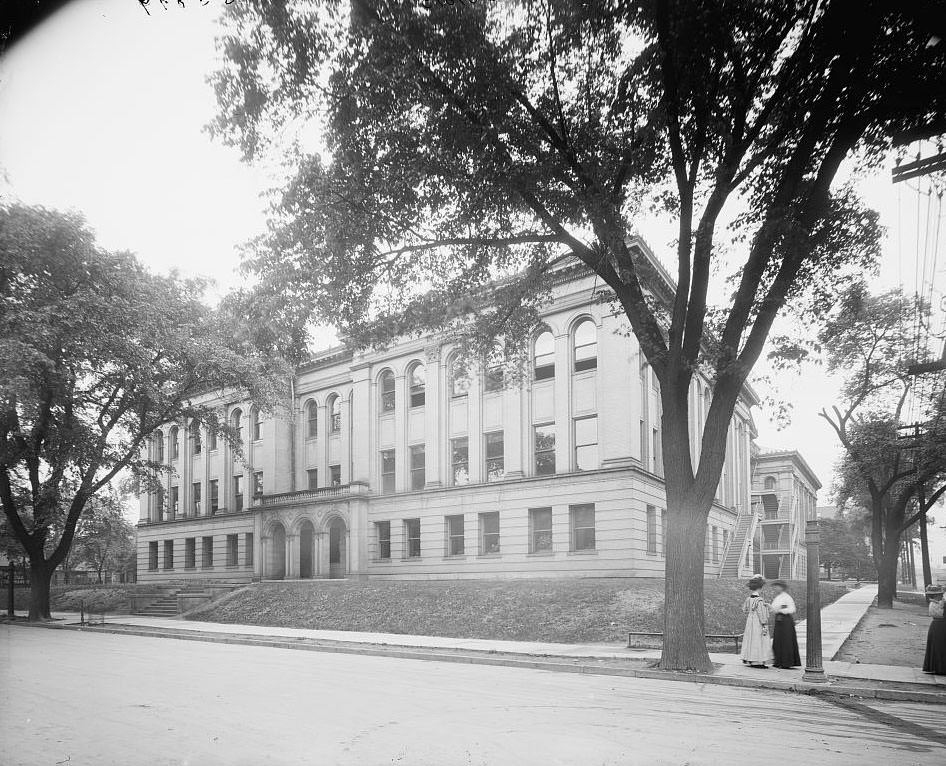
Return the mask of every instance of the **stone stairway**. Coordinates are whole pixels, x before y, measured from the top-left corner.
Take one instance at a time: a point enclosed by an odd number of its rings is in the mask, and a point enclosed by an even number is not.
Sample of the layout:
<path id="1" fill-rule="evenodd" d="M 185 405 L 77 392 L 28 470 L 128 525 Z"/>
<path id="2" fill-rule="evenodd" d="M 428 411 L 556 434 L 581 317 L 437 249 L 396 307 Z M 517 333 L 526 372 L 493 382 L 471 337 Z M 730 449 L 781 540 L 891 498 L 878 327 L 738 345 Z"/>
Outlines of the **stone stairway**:
<path id="1" fill-rule="evenodd" d="M 177 594 L 178 590 L 166 592 L 148 604 L 131 612 L 135 615 L 157 617 L 176 617 L 179 613 Z"/>

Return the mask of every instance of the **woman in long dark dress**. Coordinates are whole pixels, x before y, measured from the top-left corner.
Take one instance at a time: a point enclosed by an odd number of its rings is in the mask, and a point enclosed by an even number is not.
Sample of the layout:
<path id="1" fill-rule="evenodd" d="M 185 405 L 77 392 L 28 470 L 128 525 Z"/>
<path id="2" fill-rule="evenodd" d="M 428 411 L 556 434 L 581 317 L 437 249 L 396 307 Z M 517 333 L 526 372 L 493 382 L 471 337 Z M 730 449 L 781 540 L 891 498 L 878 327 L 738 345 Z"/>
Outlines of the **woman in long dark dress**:
<path id="1" fill-rule="evenodd" d="M 946 675 L 946 618 L 943 613 L 946 608 L 946 601 L 943 596 L 943 588 L 931 585 L 926 590 L 927 596 L 931 599 L 928 606 L 931 621 L 928 631 L 928 638 L 923 667 L 923 672 L 939 675 Z"/>
<path id="2" fill-rule="evenodd" d="M 771 603 L 771 610 L 774 614 L 773 641 L 774 666 L 778 668 L 790 669 L 801 665 L 794 618 L 796 607 L 794 601 L 788 592 L 786 583 L 780 579 L 771 583 L 777 592 Z"/>

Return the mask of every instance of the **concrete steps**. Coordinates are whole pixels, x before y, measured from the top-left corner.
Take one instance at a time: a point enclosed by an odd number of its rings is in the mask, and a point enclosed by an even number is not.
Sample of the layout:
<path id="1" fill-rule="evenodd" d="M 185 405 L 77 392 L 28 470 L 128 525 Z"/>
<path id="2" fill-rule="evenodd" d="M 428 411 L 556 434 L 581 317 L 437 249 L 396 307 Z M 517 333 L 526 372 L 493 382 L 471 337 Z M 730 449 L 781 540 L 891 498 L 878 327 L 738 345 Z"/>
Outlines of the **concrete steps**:
<path id="1" fill-rule="evenodd" d="M 177 594 L 176 593 L 161 596 L 145 606 L 132 612 L 132 614 L 143 616 L 162 617 L 173 617 L 179 614 Z"/>

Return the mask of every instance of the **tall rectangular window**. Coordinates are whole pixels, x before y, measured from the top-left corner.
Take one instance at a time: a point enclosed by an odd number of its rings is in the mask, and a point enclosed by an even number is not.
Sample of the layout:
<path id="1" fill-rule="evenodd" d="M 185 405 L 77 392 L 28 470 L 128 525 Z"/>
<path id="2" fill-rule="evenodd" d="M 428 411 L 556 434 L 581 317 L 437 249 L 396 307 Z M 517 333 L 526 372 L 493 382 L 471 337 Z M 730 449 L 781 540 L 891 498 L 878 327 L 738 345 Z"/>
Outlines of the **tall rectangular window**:
<path id="1" fill-rule="evenodd" d="M 306 471 L 307 481 L 307 488 L 310 490 L 314 490 L 318 488 L 318 469 L 309 469 Z"/>
<path id="2" fill-rule="evenodd" d="M 447 542 L 447 556 L 458 556 L 464 554 L 464 516 L 462 515 L 454 515 L 445 517 Z"/>
<path id="3" fill-rule="evenodd" d="M 194 456 L 200 455 L 202 450 L 202 445 L 201 434 L 199 425 L 195 424 L 191 429 L 192 448 Z"/>
<path id="4" fill-rule="evenodd" d="M 179 486 L 171 486 L 171 518 L 177 518 L 179 513 Z"/>
<path id="5" fill-rule="evenodd" d="M 310 401 L 306 406 L 307 426 L 307 438 L 317 438 L 318 432 L 318 408 L 314 401 Z"/>
<path id="6" fill-rule="evenodd" d="M 551 553 L 553 549 L 552 526 L 552 508 L 536 508 L 529 510 L 530 544 L 529 553 Z"/>
<path id="7" fill-rule="evenodd" d="M 555 473 L 555 431 L 554 424 L 535 425 L 534 430 L 535 475 L 551 475 Z"/>
<path id="8" fill-rule="evenodd" d="M 254 537 L 253 533 L 246 533 L 244 536 L 244 562 L 245 566 L 253 566 L 254 560 Z"/>
<path id="9" fill-rule="evenodd" d="M 425 445 L 414 445 L 410 447 L 410 468 L 411 490 L 420 490 L 424 489 L 426 481 L 425 470 Z"/>
<path id="10" fill-rule="evenodd" d="M 228 534 L 226 540 L 226 566 L 238 566 L 238 534 Z"/>
<path id="11" fill-rule="evenodd" d="M 479 514 L 480 546 L 480 553 L 483 555 L 500 554 L 500 523 L 499 512 L 488 512 Z"/>
<path id="12" fill-rule="evenodd" d="M 163 569 L 168 570 L 174 568 L 174 540 L 164 540 L 164 556 Z"/>
<path id="13" fill-rule="evenodd" d="M 658 429 L 654 428 L 652 431 L 652 472 L 658 475 L 662 475 L 662 455 L 660 437 L 660 433 Z"/>
<path id="14" fill-rule="evenodd" d="M 485 434 L 485 473 L 486 481 L 490 482 L 495 481 L 501 481 L 504 477 L 504 435 L 503 431 L 498 431 Z"/>
<path id="15" fill-rule="evenodd" d="M 395 452 L 392 448 L 391 450 L 384 450 L 380 452 L 381 490 L 382 494 L 389 494 L 395 492 L 395 476 L 396 472 L 395 461 Z"/>
<path id="16" fill-rule="evenodd" d="M 639 436 L 640 446 L 640 457 L 642 466 L 645 468 L 649 465 L 648 460 L 648 437 L 647 428 L 645 420 L 641 419 L 640 422 L 640 432 Z"/>
<path id="17" fill-rule="evenodd" d="M 194 482 L 192 485 L 192 503 L 194 515 L 201 515 L 202 485 L 200 482 Z"/>
<path id="18" fill-rule="evenodd" d="M 185 538 L 185 562 L 184 564 L 185 568 L 196 568 L 196 538 Z"/>
<path id="19" fill-rule="evenodd" d="M 720 558 L 719 543 L 719 528 L 714 525 L 711 530 L 712 552 L 712 559 L 713 563 L 719 563 Z"/>
<path id="20" fill-rule="evenodd" d="M 212 429 L 209 429 L 207 435 L 207 441 L 208 443 L 207 447 L 210 452 L 218 450 L 218 435 L 216 431 Z"/>
<path id="21" fill-rule="evenodd" d="M 210 499 L 210 511 L 211 515 L 215 515 L 219 509 L 219 480 L 213 479 L 209 481 Z"/>
<path id="22" fill-rule="evenodd" d="M 667 511 L 662 508 L 660 512 L 661 530 L 661 551 L 663 556 L 666 557 L 667 549 Z"/>
<path id="23" fill-rule="evenodd" d="M 575 464 L 577 471 L 592 470 L 599 468 L 598 453 L 598 439 L 597 416 L 578 418 L 574 419 L 575 447 Z"/>
<path id="24" fill-rule="evenodd" d="M 160 486 L 156 493 L 156 498 L 157 520 L 161 521 L 165 520 L 166 508 L 166 494 L 164 488 Z"/>
<path id="25" fill-rule="evenodd" d="M 341 479 L 341 465 L 332 465 L 329 466 L 331 486 L 336 487 L 340 486 L 342 482 Z"/>
<path id="26" fill-rule="evenodd" d="M 391 558 L 391 526 L 390 521 L 375 522 L 375 530 L 377 545 L 377 558 L 381 560 L 386 560 Z"/>
<path id="27" fill-rule="evenodd" d="M 157 570 L 159 565 L 158 562 L 159 557 L 158 546 L 158 541 L 149 542 L 149 548 L 148 569 L 152 571 Z"/>
<path id="28" fill-rule="evenodd" d="M 263 472 L 258 471 L 253 473 L 254 490 L 253 492 L 254 498 L 260 498 L 263 494 L 264 490 L 263 477 Z"/>
<path id="29" fill-rule="evenodd" d="M 657 554 L 657 509 L 653 506 L 647 504 L 646 511 L 646 552 L 649 554 Z"/>
<path id="30" fill-rule="evenodd" d="M 595 550 L 595 509 L 593 503 L 569 506 L 572 537 L 572 551 Z"/>
<path id="31" fill-rule="evenodd" d="M 404 538 L 406 542 L 406 557 L 411 558 L 419 558 L 421 554 L 420 519 L 405 519 L 403 523 L 404 525 Z"/>
<path id="32" fill-rule="evenodd" d="M 242 511 L 243 507 L 243 483 L 244 477 L 241 475 L 233 476 L 234 511 L 237 512 Z"/>
<path id="33" fill-rule="evenodd" d="M 251 424 L 251 437 L 254 442 L 262 439 L 262 416 L 260 410 L 253 410 L 253 418 Z"/>
<path id="34" fill-rule="evenodd" d="M 451 440 L 451 462 L 453 485 L 457 486 L 464 485 L 469 483 L 469 450 L 467 437 L 462 437 Z"/>
<path id="35" fill-rule="evenodd" d="M 213 536 L 204 536 L 202 539 L 202 568 L 209 568 L 213 566 Z"/>

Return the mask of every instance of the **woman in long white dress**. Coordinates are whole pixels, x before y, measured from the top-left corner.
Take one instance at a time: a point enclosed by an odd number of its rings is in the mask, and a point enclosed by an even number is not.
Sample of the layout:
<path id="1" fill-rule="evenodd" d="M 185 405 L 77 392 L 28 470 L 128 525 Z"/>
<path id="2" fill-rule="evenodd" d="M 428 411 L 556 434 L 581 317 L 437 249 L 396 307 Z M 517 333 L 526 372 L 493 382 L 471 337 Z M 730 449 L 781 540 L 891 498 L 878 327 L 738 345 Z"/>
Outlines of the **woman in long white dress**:
<path id="1" fill-rule="evenodd" d="M 750 593 L 743 605 L 743 611 L 747 615 L 742 644 L 741 658 L 744 663 L 753 667 L 766 668 L 768 663 L 772 661 L 773 657 L 769 632 L 769 608 L 761 594 L 761 590 L 764 585 L 764 579 L 759 575 L 755 575 L 748 583 Z"/>

